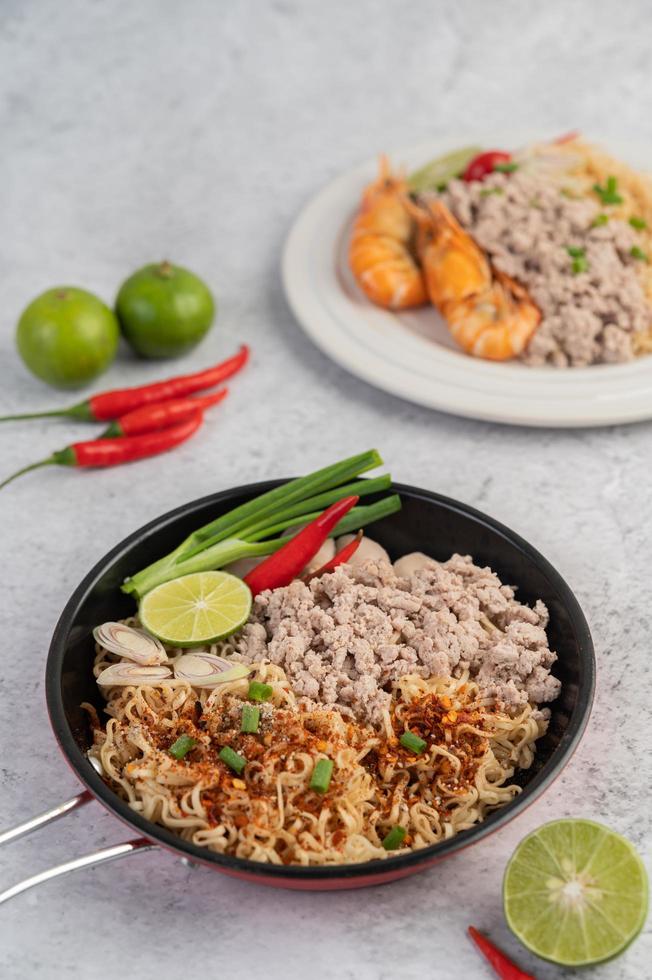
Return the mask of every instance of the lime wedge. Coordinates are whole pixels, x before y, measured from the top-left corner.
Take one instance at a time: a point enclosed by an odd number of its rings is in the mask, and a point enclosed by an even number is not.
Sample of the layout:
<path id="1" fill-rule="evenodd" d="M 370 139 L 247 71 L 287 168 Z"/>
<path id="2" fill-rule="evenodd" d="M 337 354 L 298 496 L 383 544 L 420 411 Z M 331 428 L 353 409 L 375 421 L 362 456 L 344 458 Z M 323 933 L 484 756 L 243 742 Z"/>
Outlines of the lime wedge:
<path id="1" fill-rule="evenodd" d="M 536 955 L 560 965 L 576 967 L 598 963 L 616 956 L 628 946 L 642 929 L 647 914 L 648 896 L 647 875 L 641 859 L 630 842 L 601 824 L 583 819 L 564 819 L 548 823 L 525 838 L 515 851 L 507 866 L 503 886 L 504 909 L 507 923 L 518 939 Z"/>
<path id="2" fill-rule="evenodd" d="M 482 151 L 478 146 L 470 146 L 455 151 L 430 161 L 423 167 L 410 175 L 407 182 L 410 190 L 414 192 L 435 191 L 446 185 L 450 180 L 459 175 L 466 169 L 468 163 Z"/>
<path id="3" fill-rule="evenodd" d="M 222 571 L 209 571 L 182 576 L 164 583 L 146 593 L 140 604 L 139 613 L 143 627 L 164 642 L 177 647 L 194 647 L 215 641 L 229 635 L 238 629 L 248 618 L 251 606 L 251 591 L 241 579 Z"/>

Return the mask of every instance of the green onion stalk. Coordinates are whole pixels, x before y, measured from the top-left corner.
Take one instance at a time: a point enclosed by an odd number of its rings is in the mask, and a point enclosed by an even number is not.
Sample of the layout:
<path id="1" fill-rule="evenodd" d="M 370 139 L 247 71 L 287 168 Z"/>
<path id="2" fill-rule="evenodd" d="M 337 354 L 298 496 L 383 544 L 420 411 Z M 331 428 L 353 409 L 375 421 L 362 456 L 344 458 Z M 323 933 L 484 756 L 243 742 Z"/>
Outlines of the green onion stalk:
<path id="1" fill-rule="evenodd" d="M 129 578 L 123 583 L 122 590 L 138 599 L 160 584 L 186 574 L 218 569 L 242 558 L 268 556 L 287 543 L 288 537 L 273 537 L 292 527 L 304 525 L 317 517 L 327 507 L 346 496 L 354 495 L 361 497 L 387 490 L 392 485 L 389 474 L 371 479 L 355 480 L 361 474 L 383 464 L 377 450 L 370 450 L 286 483 L 224 514 L 193 532 L 170 553 Z M 400 510 L 401 504 L 399 495 L 389 495 L 369 504 L 354 507 L 333 530 L 333 537 L 349 533 Z"/>

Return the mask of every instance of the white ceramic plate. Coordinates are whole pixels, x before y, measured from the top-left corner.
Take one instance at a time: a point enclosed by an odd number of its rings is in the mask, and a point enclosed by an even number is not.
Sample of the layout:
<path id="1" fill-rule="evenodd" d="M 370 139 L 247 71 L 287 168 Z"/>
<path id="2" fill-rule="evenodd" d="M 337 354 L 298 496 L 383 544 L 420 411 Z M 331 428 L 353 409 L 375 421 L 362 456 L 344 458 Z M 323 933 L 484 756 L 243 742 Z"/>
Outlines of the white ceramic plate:
<path id="1" fill-rule="evenodd" d="M 282 270 L 286 296 L 295 315 L 311 339 L 336 362 L 371 384 L 416 403 L 458 415 L 504 423 L 537 426 L 583 427 L 632 422 L 652 418 L 652 355 L 631 363 L 561 370 L 529 368 L 517 362 L 495 363 L 469 357 L 456 349 L 444 323 L 432 308 L 398 314 L 380 309 L 369 302 L 358 289 L 347 267 L 346 252 L 349 230 L 363 188 L 377 173 L 377 160 L 372 160 L 333 181 L 307 204 L 292 227 L 284 249 Z M 391 153 L 390 160 L 412 169 L 440 154 L 470 142 L 469 135 L 460 141 L 434 140 L 411 149 Z M 641 147 L 609 144 L 609 151 L 643 170 L 651 156 Z M 524 143 L 523 138 L 500 143 L 508 147 Z M 474 140 L 483 146 L 495 141 Z"/>

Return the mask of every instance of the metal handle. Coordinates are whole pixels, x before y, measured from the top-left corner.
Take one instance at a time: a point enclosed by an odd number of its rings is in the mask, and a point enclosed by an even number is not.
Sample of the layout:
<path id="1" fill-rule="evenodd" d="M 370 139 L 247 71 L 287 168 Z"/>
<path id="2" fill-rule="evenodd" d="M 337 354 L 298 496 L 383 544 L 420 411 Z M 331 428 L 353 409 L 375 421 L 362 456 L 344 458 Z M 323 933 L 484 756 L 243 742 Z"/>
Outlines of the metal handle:
<path id="1" fill-rule="evenodd" d="M 94 798 L 88 790 L 84 791 L 61 804 L 15 827 L 0 833 L 0 846 L 20 838 L 64 816 L 73 810 L 89 802 Z"/>
<path id="2" fill-rule="evenodd" d="M 10 900 L 19 894 L 37 885 L 55 878 L 60 877 L 84 868 L 95 866 L 138 852 L 150 850 L 158 846 L 144 838 L 140 838 L 91 853 L 64 863 L 39 873 L 16 884 L 0 894 L 0 904 Z"/>

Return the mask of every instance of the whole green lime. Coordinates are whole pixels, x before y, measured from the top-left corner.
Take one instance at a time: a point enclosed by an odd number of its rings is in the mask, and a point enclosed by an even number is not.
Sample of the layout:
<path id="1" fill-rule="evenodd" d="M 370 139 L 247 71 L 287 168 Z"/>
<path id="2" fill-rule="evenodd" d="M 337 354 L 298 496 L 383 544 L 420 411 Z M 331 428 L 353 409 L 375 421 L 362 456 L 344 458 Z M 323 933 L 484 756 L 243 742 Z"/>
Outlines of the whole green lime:
<path id="1" fill-rule="evenodd" d="M 61 388 L 74 388 L 85 384 L 103 372 L 114 359 L 120 336 L 119 328 L 115 315 L 99 298 L 84 290 L 75 287 L 64 286 L 51 289 L 41 294 L 23 311 L 17 326 L 16 339 L 18 350 L 26 366 L 38 377 L 50 385 Z"/>
<path id="2" fill-rule="evenodd" d="M 123 334 L 136 353 L 149 358 L 165 358 L 178 356 L 193 348 L 205 335 L 211 326 L 215 315 L 215 305 L 211 292 L 202 280 L 186 269 L 164 262 L 146 266 L 135 273 L 121 285 L 116 301 L 116 311 Z"/>

